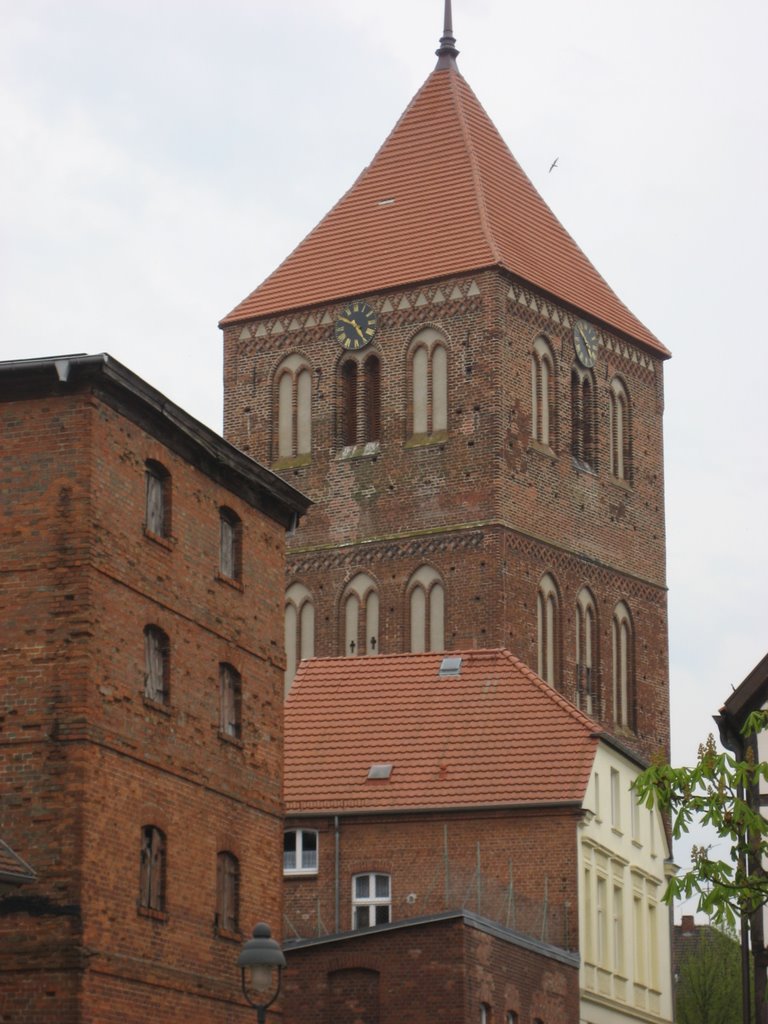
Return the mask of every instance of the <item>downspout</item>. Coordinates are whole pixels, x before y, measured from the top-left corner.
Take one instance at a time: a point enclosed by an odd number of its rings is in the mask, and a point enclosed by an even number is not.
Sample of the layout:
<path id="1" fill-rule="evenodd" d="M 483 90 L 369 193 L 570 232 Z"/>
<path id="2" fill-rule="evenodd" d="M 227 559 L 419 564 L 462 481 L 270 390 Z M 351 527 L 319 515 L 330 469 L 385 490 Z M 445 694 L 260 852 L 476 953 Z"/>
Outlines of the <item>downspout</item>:
<path id="1" fill-rule="evenodd" d="M 334 815 L 335 842 L 335 865 L 334 888 L 334 921 L 336 934 L 340 933 L 340 820 L 338 815 Z"/>

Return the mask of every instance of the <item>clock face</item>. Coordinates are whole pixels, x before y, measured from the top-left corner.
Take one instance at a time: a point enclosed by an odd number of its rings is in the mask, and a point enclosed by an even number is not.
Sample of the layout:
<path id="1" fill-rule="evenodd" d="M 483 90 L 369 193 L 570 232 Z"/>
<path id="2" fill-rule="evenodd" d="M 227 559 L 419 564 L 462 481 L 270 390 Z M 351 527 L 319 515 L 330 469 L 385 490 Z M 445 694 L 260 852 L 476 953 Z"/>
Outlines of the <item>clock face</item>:
<path id="1" fill-rule="evenodd" d="M 363 301 L 357 300 L 344 306 L 338 315 L 334 327 L 335 337 L 338 343 L 348 350 L 356 350 L 361 349 L 370 344 L 376 332 L 376 312 L 372 307 Z"/>
<path id="2" fill-rule="evenodd" d="M 573 332 L 574 346 L 578 360 L 585 368 L 592 368 L 595 364 L 599 345 L 596 329 L 586 321 L 580 319 L 574 323 Z"/>

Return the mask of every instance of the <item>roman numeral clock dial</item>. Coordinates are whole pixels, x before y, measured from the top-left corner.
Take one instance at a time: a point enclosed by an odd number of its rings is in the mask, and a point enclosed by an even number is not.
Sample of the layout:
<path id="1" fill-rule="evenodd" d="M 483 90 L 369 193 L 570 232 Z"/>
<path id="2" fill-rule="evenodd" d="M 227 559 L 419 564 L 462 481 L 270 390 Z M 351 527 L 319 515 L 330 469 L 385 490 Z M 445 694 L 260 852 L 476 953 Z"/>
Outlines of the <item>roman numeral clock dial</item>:
<path id="1" fill-rule="evenodd" d="M 576 355 L 580 363 L 586 368 L 593 368 L 596 362 L 598 350 L 598 336 L 594 326 L 584 320 L 579 320 L 574 323 L 573 332 L 573 338 Z"/>
<path id="2" fill-rule="evenodd" d="M 375 310 L 365 302 L 357 300 L 344 306 L 340 311 L 335 322 L 334 329 L 335 338 L 340 345 L 348 350 L 359 350 L 369 345 L 375 336 L 377 319 Z"/>

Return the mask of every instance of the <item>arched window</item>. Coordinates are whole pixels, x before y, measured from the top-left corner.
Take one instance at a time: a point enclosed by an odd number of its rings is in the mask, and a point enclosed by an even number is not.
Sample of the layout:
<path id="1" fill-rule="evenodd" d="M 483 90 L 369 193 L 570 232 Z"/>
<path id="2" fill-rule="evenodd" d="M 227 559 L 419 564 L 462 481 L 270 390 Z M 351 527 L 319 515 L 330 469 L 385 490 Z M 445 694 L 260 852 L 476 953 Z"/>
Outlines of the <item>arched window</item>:
<path id="1" fill-rule="evenodd" d="M 348 447 L 380 441 L 380 359 L 372 352 L 367 357 L 346 359 L 341 365 L 340 410 L 340 439 L 343 446 Z"/>
<path id="2" fill-rule="evenodd" d="M 166 851 L 165 836 L 159 828 L 151 825 L 142 826 L 141 835 L 140 862 L 140 885 L 139 906 L 144 909 L 161 912 L 165 911 L 166 898 L 165 894 L 166 876 Z"/>
<path id="3" fill-rule="evenodd" d="M 146 499 L 145 506 L 145 530 L 149 533 L 159 537 L 168 538 L 171 534 L 171 478 L 166 468 L 156 460 L 146 460 L 145 467 Z"/>
<path id="4" fill-rule="evenodd" d="M 434 328 L 427 328 L 416 334 L 409 353 L 411 393 L 411 435 L 415 437 L 427 437 L 446 432 L 448 424 L 448 372 L 447 351 L 443 337 Z"/>
<path id="5" fill-rule="evenodd" d="M 571 378 L 571 423 L 572 427 L 571 446 L 573 458 L 582 466 L 593 470 L 597 469 L 597 446 L 595 384 L 592 372 L 574 366 Z"/>
<path id="6" fill-rule="evenodd" d="M 364 573 L 359 573 L 347 584 L 342 597 L 342 603 L 344 627 L 344 646 L 343 653 L 347 655 L 373 655 L 379 653 L 378 633 L 379 629 L 379 598 L 375 583 L 371 577 Z"/>
<path id="7" fill-rule="evenodd" d="M 629 482 L 631 478 L 631 426 L 629 397 L 623 382 L 618 378 L 613 378 L 610 387 L 609 421 L 610 465 L 612 475 L 618 479 Z"/>
<path id="8" fill-rule="evenodd" d="M 593 596 L 588 588 L 584 587 L 578 593 L 576 603 L 576 705 L 590 715 L 599 713 L 599 704 L 597 686 L 597 647 L 596 609 Z"/>
<path id="9" fill-rule="evenodd" d="M 634 728 L 634 667 L 633 634 L 631 618 L 627 605 L 622 601 L 615 607 L 612 623 L 612 679 L 613 717 L 616 724 L 630 729 Z"/>
<path id="10" fill-rule="evenodd" d="M 234 667 L 223 662 L 219 667 L 220 711 L 220 731 L 223 736 L 233 739 L 240 739 L 242 731 L 241 712 L 242 690 L 242 683 L 240 675 Z"/>
<path id="11" fill-rule="evenodd" d="M 408 583 L 410 618 L 410 650 L 415 653 L 444 650 L 445 643 L 444 638 L 445 631 L 444 616 L 445 592 L 441 578 L 435 570 L 428 566 L 422 566 L 412 576 Z"/>
<path id="12" fill-rule="evenodd" d="M 242 573 L 242 522 L 235 512 L 228 508 L 223 507 L 219 510 L 220 520 L 220 574 L 232 580 L 240 580 Z"/>
<path id="13" fill-rule="evenodd" d="M 302 356 L 292 353 L 280 364 L 275 378 L 277 411 L 276 424 L 276 458 L 281 459 L 288 459 L 311 454 L 312 404 L 312 384 L 310 368 Z"/>
<path id="14" fill-rule="evenodd" d="M 310 591 L 301 583 L 294 583 L 286 590 L 285 601 L 285 648 L 286 654 L 285 693 L 289 690 L 299 664 L 303 659 L 314 657 L 315 610 Z"/>
<path id="15" fill-rule="evenodd" d="M 153 625 L 147 625 L 144 629 L 144 645 L 145 659 L 144 682 L 144 695 L 147 699 L 158 703 L 165 704 L 169 703 L 170 661 L 170 642 L 166 633 L 158 627 Z"/>
<path id="16" fill-rule="evenodd" d="M 554 422 L 555 400 L 554 360 L 551 349 L 546 339 L 540 336 L 535 340 L 531 356 L 532 396 L 532 418 L 531 431 L 533 439 L 547 446 L 552 446 Z"/>
<path id="17" fill-rule="evenodd" d="M 554 687 L 559 681 L 560 615 L 557 588 L 554 578 L 549 574 L 545 574 L 539 585 L 537 599 L 538 653 L 538 674 L 546 682 Z"/>
<path id="18" fill-rule="evenodd" d="M 239 928 L 239 906 L 240 868 L 238 859 L 231 853 L 227 851 L 217 853 L 217 887 L 216 910 L 216 927 L 219 932 L 236 933 Z"/>

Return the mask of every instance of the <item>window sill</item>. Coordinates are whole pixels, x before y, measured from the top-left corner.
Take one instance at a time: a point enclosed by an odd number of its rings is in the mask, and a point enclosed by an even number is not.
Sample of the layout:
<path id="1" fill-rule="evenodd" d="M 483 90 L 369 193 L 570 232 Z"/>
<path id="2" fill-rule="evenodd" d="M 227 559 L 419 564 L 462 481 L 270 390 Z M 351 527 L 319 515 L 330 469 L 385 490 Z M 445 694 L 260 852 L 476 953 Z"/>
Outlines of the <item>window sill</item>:
<path id="1" fill-rule="evenodd" d="M 317 868 L 312 869 L 284 869 L 283 874 L 284 878 L 296 878 L 294 877 L 306 878 L 317 877 L 319 873 Z"/>
<path id="2" fill-rule="evenodd" d="M 155 543 L 169 551 L 173 551 L 175 542 L 171 538 L 160 535 L 150 530 L 145 526 L 143 531 L 145 538 Z"/>
<path id="3" fill-rule="evenodd" d="M 242 581 L 236 578 L 228 576 L 218 571 L 213 575 L 216 581 L 233 589 L 242 592 L 244 591 L 244 587 Z"/>
<path id="4" fill-rule="evenodd" d="M 529 442 L 529 450 L 547 458 L 553 461 L 558 457 L 550 445 L 541 442 L 534 438 L 531 438 Z"/>
<path id="5" fill-rule="evenodd" d="M 591 465 L 578 459 L 574 456 L 572 456 L 572 466 L 577 472 L 592 476 L 597 477 L 597 469 Z"/>
<path id="6" fill-rule="evenodd" d="M 143 694 L 143 700 L 144 706 L 165 716 L 170 717 L 172 713 L 172 710 L 168 703 L 158 701 Z"/>
<path id="7" fill-rule="evenodd" d="M 636 839 L 632 839 L 631 841 L 633 846 L 637 849 L 641 849 L 644 847 L 643 846 L 642 842 Z"/>
<path id="8" fill-rule="evenodd" d="M 271 466 L 272 470 L 277 471 L 302 467 L 310 464 L 312 460 L 311 453 L 308 453 L 290 457 L 281 457 L 274 461 Z"/>
<path id="9" fill-rule="evenodd" d="M 444 430 L 429 434 L 414 434 L 406 441 L 405 446 L 406 449 L 420 448 L 434 446 L 444 446 L 448 438 L 448 431 Z"/>
<path id="10" fill-rule="evenodd" d="M 624 834 L 622 830 L 616 826 L 612 826 L 611 829 L 612 833 L 619 837 L 623 837 Z"/>
<path id="11" fill-rule="evenodd" d="M 139 905 L 137 909 L 139 916 L 145 917 L 160 923 L 167 923 L 169 916 L 167 912 Z"/>
<path id="12" fill-rule="evenodd" d="M 611 475 L 607 478 L 611 484 L 619 489 L 631 492 L 633 488 L 631 483 L 628 479 L 624 479 Z"/>
<path id="13" fill-rule="evenodd" d="M 242 738 L 233 736 L 221 730 L 218 731 L 218 736 L 220 740 L 230 745 L 240 749 L 244 749 L 244 743 Z"/>
<path id="14" fill-rule="evenodd" d="M 344 447 L 336 458 L 341 461 L 364 458 L 374 458 L 378 456 L 380 452 L 380 441 L 371 441 L 360 444 Z"/>
<path id="15" fill-rule="evenodd" d="M 215 926 L 214 929 L 214 933 L 217 938 L 230 942 L 241 944 L 243 941 L 243 935 L 239 930 L 233 931 Z"/>

